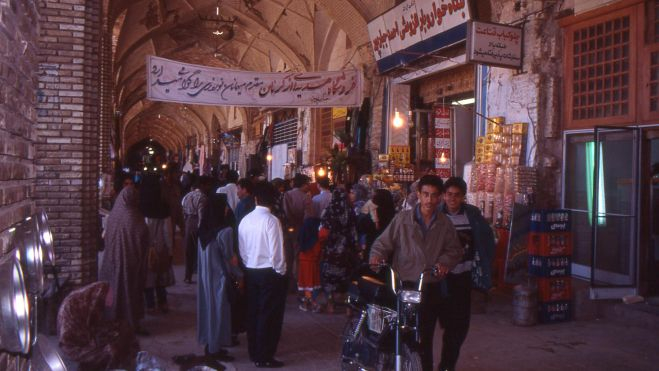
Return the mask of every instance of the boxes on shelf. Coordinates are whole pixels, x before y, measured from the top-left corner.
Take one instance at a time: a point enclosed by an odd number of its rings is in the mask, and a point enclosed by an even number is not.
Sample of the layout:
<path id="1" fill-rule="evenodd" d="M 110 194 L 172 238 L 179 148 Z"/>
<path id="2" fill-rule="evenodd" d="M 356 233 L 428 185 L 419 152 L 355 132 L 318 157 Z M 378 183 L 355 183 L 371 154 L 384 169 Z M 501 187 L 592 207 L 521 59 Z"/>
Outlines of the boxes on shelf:
<path id="1" fill-rule="evenodd" d="M 529 255 L 548 256 L 565 256 L 572 255 L 573 247 L 572 235 L 571 232 L 557 232 L 553 233 L 539 232 L 530 232 L 528 236 L 528 251 Z"/>
<path id="2" fill-rule="evenodd" d="M 547 210 L 536 210 L 532 212 L 531 219 L 530 230 L 533 232 L 569 232 L 571 229 L 571 223 L 570 210 L 560 209 L 549 209 Z"/>
<path id="3" fill-rule="evenodd" d="M 536 277 L 560 277 L 569 276 L 571 272 L 571 256 L 548 256 L 528 255 L 528 266 L 529 274 Z"/>
<path id="4" fill-rule="evenodd" d="M 557 278 L 538 278 L 537 281 L 539 299 L 541 302 L 558 301 L 567 301 L 571 300 L 571 277 L 559 277 Z"/>
<path id="5" fill-rule="evenodd" d="M 572 305 L 570 301 L 552 301 L 548 302 L 540 302 L 538 309 L 538 318 L 539 322 L 544 323 L 552 323 L 568 321 L 571 319 L 571 307 Z"/>

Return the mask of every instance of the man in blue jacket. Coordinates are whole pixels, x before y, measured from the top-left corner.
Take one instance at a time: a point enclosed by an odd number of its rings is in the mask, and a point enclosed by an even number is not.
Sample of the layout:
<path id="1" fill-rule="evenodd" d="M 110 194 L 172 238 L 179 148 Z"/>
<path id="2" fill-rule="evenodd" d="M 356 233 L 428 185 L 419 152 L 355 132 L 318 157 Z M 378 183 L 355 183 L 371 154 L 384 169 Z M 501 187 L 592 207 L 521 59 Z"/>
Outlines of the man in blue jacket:
<path id="1" fill-rule="evenodd" d="M 444 202 L 440 207 L 451 221 L 456 229 L 461 243 L 465 250 L 462 261 L 455 266 L 446 277 L 445 284 L 445 304 L 440 315 L 440 323 L 444 329 L 440 370 L 454 370 L 458 359 L 461 346 L 466 338 L 469 327 L 471 307 L 471 293 L 472 287 L 481 290 L 488 290 L 491 286 L 491 265 L 495 247 L 493 231 L 476 206 L 464 203 L 467 185 L 461 177 L 450 177 L 445 184 Z"/>

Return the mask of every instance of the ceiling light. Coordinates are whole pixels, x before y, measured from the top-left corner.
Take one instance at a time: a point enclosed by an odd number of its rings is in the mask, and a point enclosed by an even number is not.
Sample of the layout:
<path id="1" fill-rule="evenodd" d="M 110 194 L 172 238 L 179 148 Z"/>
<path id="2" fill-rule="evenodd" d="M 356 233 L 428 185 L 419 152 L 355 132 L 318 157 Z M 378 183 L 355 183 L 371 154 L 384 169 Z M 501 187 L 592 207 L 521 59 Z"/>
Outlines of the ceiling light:
<path id="1" fill-rule="evenodd" d="M 398 111 L 396 110 L 395 109 L 395 114 L 392 125 L 396 128 L 401 128 L 403 125 L 403 121 Z"/>

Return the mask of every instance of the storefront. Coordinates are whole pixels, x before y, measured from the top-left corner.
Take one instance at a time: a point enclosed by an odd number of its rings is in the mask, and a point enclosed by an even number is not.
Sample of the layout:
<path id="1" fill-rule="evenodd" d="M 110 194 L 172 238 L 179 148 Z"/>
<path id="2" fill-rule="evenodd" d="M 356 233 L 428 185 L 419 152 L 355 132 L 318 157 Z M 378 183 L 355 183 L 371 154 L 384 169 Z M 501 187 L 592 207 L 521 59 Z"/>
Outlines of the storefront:
<path id="1" fill-rule="evenodd" d="M 630 294 L 659 295 L 659 195 L 656 177 L 659 172 L 659 46 L 659 1 L 623 1 L 593 9 L 583 9 L 586 5 L 575 4 L 575 15 L 561 20 L 565 40 L 564 71 L 564 141 L 562 200 L 563 207 L 572 210 L 573 229 L 580 232 L 575 233 L 573 275 L 591 281 L 591 298 L 618 298 Z"/>
<path id="2" fill-rule="evenodd" d="M 381 128 L 380 157 L 376 172 L 400 182 L 416 179 L 424 173 L 431 171 L 445 178 L 455 175 L 462 175 L 464 165 L 472 160 L 475 140 L 474 129 L 475 67 L 466 61 L 465 46 L 468 23 L 478 11 L 479 5 L 466 1 L 453 5 L 444 12 L 433 12 L 433 1 L 418 1 L 402 3 L 372 20 L 368 26 L 379 71 L 389 78 L 385 79 L 383 113 L 389 120 L 384 120 Z M 401 30 L 396 20 L 402 20 Z"/>

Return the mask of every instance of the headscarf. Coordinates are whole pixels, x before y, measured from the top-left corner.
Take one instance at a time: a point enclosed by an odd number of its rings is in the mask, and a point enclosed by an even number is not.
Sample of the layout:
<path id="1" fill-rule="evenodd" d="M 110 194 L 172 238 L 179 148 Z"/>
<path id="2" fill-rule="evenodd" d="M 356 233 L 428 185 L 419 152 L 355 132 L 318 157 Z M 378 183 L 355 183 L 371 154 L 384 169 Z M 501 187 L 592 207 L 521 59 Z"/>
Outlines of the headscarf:
<path id="1" fill-rule="evenodd" d="M 140 208 L 145 217 L 156 219 L 166 219 L 169 215 L 169 208 L 163 197 L 161 184 L 158 176 L 154 174 L 150 174 L 145 176 L 140 187 Z"/>
<path id="2" fill-rule="evenodd" d="M 329 205 L 323 214 L 321 222 L 322 227 L 326 228 L 335 233 L 342 233 L 343 230 L 347 230 L 350 217 L 350 210 L 347 203 L 347 199 L 345 191 L 341 189 L 335 189 L 332 194 L 332 198 Z"/>
<path id="3" fill-rule="evenodd" d="M 355 199 L 353 207 L 355 215 L 359 215 L 362 208 L 368 199 L 368 194 L 369 192 L 367 187 L 361 184 L 357 183 L 351 187 L 351 192 L 355 194 Z"/>
<path id="4" fill-rule="evenodd" d="M 133 186 L 127 186 L 119 194 L 108 217 L 107 224 L 108 228 L 106 232 L 106 236 L 114 236 L 116 231 L 113 229 L 124 227 L 122 226 L 139 225 L 144 225 L 143 215 L 139 209 L 139 205 L 138 190 Z"/>
<path id="5" fill-rule="evenodd" d="M 146 275 L 147 250 L 149 242 L 149 233 L 143 215 L 139 209 L 139 198 L 137 189 L 131 185 L 123 189 L 119 194 L 107 221 L 107 227 L 105 235 L 105 253 L 99 272 L 99 280 L 109 282 L 114 296 L 113 302 L 109 311 L 111 318 L 123 318 L 133 327 L 137 326 L 137 322 L 144 314 L 143 292 Z"/>
<path id="6" fill-rule="evenodd" d="M 385 189 L 376 190 L 372 200 L 374 204 L 378 206 L 377 209 L 378 220 L 380 228 L 379 227 L 379 232 L 383 231 L 388 225 L 395 215 L 395 211 L 396 212 L 392 193 Z"/>
<path id="7" fill-rule="evenodd" d="M 208 203 L 201 220 L 198 233 L 202 249 L 205 249 L 208 244 L 214 239 L 216 238 L 218 232 L 228 226 L 228 221 L 226 215 L 226 210 L 228 206 L 226 200 L 226 194 L 211 194 L 209 197 Z"/>

